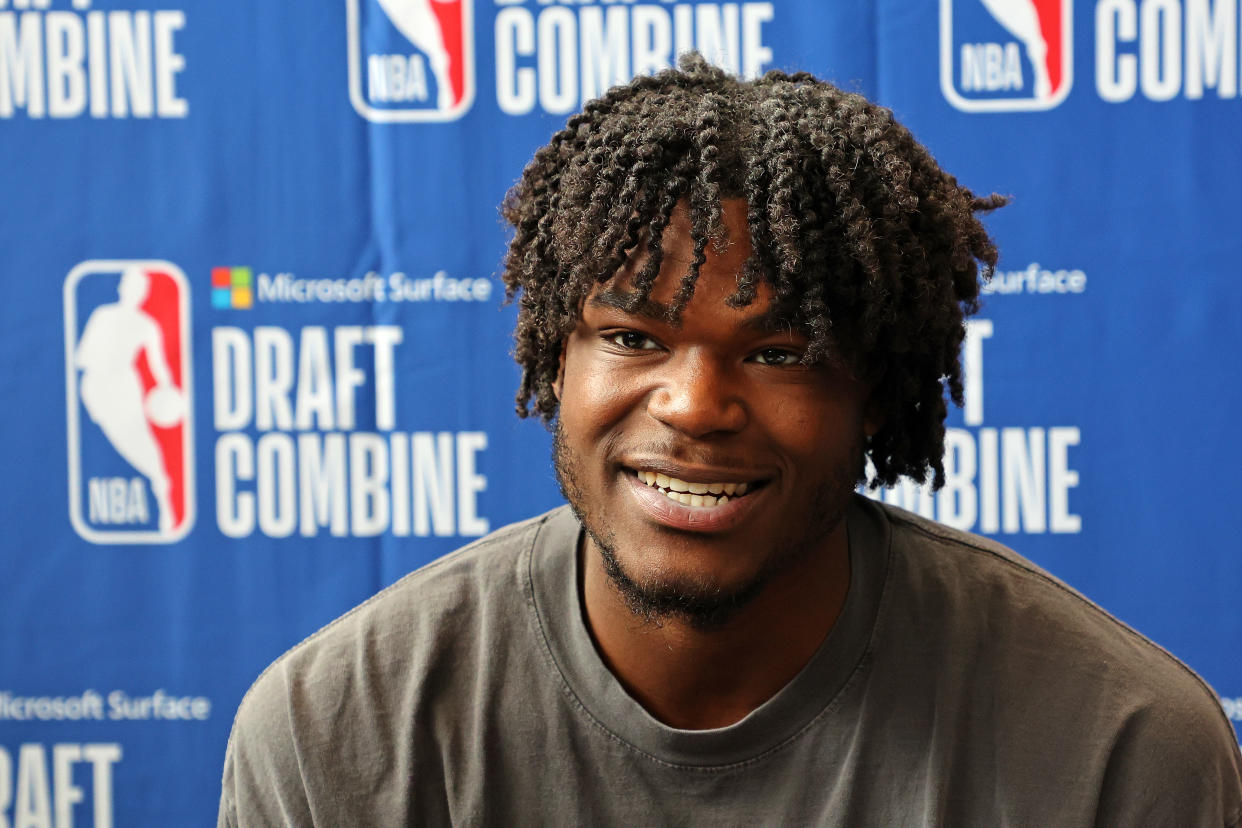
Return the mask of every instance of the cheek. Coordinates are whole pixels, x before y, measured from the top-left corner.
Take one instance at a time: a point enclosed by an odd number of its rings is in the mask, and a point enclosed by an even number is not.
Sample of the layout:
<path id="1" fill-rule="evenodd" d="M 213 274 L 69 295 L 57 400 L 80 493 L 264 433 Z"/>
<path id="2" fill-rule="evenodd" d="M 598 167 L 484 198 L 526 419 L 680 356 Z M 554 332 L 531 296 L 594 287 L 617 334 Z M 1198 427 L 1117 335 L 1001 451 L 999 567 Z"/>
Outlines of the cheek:
<path id="1" fill-rule="evenodd" d="M 777 417 L 769 422 L 769 432 L 791 454 L 798 457 L 810 457 L 818 454 L 824 450 L 824 420 L 822 411 L 813 413 L 795 406 L 786 406 L 777 413 Z"/>
<path id="2" fill-rule="evenodd" d="M 779 406 L 773 407 L 766 418 L 769 431 L 791 454 L 814 461 L 838 458 L 851 452 L 854 446 L 863 439 L 864 429 L 863 401 L 851 393 L 831 394 L 817 394 L 784 398 Z"/>
<path id="3" fill-rule="evenodd" d="M 606 361 L 595 358 L 587 348 L 571 344 L 567 349 L 562 365 L 560 389 L 560 417 L 563 427 L 572 431 L 575 437 L 590 435 L 594 437 L 618 423 L 642 405 L 642 393 L 634 389 L 633 383 L 627 382 L 624 373 Z"/>

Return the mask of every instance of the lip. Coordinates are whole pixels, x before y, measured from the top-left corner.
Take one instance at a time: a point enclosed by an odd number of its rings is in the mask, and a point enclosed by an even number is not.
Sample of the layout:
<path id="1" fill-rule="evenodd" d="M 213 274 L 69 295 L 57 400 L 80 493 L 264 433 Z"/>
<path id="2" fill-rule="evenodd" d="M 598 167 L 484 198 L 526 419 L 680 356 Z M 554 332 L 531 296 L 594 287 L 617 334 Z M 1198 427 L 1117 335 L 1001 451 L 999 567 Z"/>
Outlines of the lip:
<path id="1" fill-rule="evenodd" d="M 622 467 L 630 474 L 638 470 L 655 472 L 690 483 L 701 483 L 728 482 L 758 484 L 770 479 L 776 475 L 770 471 L 751 469 L 741 469 L 736 466 L 687 466 L 674 464 L 658 458 L 627 457 L 622 463 Z"/>
<path id="2" fill-rule="evenodd" d="M 735 527 L 753 511 L 757 501 L 764 497 L 768 487 L 762 487 L 744 496 L 733 499 L 724 504 L 711 507 L 697 507 L 680 504 L 639 480 L 633 471 L 626 469 L 622 473 L 636 501 L 645 514 L 654 521 L 670 528 L 685 531 L 710 533 L 727 531 Z M 683 478 L 687 482 L 705 482 L 731 478 L 727 476 L 704 479 L 700 476 L 697 480 L 693 477 Z M 656 470 L 655 466 L 642 466 L 646 470 Z"/>

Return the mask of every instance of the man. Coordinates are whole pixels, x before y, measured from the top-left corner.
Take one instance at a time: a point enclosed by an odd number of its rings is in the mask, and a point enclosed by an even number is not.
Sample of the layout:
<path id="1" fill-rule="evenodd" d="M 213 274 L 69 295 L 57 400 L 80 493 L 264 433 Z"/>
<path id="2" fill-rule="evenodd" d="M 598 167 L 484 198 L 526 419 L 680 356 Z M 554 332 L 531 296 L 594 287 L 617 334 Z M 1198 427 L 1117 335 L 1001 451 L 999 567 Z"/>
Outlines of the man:
<path id="1" fill-rule="evenodd" d="M 555 425 L 555 467 L 570 506 L 504 529 L 409 576 L 287 653 L 260 678 L 239 709 L 226 762 L 220 824 L 847 825 L 1237 825 L 1242 816 L 1242 763 L 1232 731 L 1209 688 L 1176 660 L 1007 548 L 854 495 L 869 459 L 872 483 L 941 477 L 946 391 L 960 405 L 963 314 L 976 307 L 979 262 L 990 272 L 997 254 L 973 213 L 1001 204 L 961 189 L 886 111 L 801 73 L 741 84 L 692 56 L 677 70 L 637 79 L 591 103 L 538 152 L 503 207 L 516 230 L 506 263 L 505 282 L 520 304 L 515 355 L 525 371 L 517 403 Z"/>

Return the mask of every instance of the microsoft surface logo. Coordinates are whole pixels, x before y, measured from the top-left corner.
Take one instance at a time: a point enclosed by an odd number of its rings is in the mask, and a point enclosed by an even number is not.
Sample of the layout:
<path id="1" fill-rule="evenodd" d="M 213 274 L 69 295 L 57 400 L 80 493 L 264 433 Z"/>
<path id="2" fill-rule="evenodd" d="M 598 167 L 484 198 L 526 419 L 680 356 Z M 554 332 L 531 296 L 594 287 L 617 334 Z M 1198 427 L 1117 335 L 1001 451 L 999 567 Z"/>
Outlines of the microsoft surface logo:
<path id="1" fill-rule="evenodd" d="M 250 309 L 253 305 L 252 274 L 250 267 L 213 267 L 212 272 L 212 307 L 218 309 Z"/>

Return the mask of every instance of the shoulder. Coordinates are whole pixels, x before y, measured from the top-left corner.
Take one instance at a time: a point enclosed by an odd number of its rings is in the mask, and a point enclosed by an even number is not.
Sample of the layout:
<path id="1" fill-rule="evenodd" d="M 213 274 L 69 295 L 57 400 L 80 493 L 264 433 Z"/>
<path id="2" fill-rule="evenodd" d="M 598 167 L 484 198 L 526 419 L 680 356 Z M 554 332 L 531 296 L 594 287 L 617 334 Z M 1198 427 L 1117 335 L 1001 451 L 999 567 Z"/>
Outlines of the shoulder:
<path id="1" fill-rule="evenodd" d="M 1242 765 L 1236 735 L 1212 689 L 1185 664 L 1069 586 L 1001 543 L 944 526 L 888 505 L 878 504 L 890 527 L 891 594 L 885 614 L 895 636 L 919 635 L 954 683 L 971 682 L 967 693 L 991 697 L 987 703 L 1013 740 L 1055 749 L 1067 766 L 1089 755 L 1100 777 L 1101 797 L 1117 796 L 1119 806 L 1133 807 L 1153 796 L 1163 803 L 1216 803 L 1222 822 L 1211 817 L 1204 824 L 1226 824 L 1242 816 Z"/>
<path id="2" fill-rule="evenodd" d="M 279 657 L 260 675 L 242 702 L 243 710 L 253 697 L 275 689 L 272 674 L 312 676 L 319 670 L 336 670 L 331 663 L 364 649 L 385 661 L 436 644 L 422 635 L 440 631 L 451 641 L 452 633 L 478 622 L 476 611 L 485 610 L 492 613 L 505 610 L 524 601 L 521 567 L 522 553 L 530 549 L 541 526 L 558 510 L 549 513 L 504 527 L 410 573 L 314 633 Z"/>
<path id="3" fill-rule="evenodd" d="M 392 744 L 391 732 L 428 720 L 423 711 L 441 697 L 461 695 L 453 682 L 474 680 L 461 665 L 477 664 L 489 649 L 505 646 L 492 638 L 522 635 L 527 598 L 522 563 L 542 527 L 557 511 L 507 526 L 409 574 L 300 642 L 273 662 L 251 686 L 239 706 L 228 742 L 222 805 L 230 801 L 259 808 L 265 797 L 276 803 L 287 786 L 297 804 L 308 794 L 301 789 L 319 772 L 312 757 L 335 756 L 341 767 L 362 768 L 388 761 L 374 754 Z"/>
<path id="4" fill-rule="evenodd" d="M 1097 668 L 1102 678 L 1133 681 L 1135 686 L 1151 685 L 1208 698 L 1224 718 L 1211 690 L 1197 675 L 1167 651 L 1121 621 L 1070 586 L 999 542 L 944 526 L 892 506 L 881 504 L 891 527 L 893 567 L 907 601 L 929 613 L 937 613 L 946 625 L 963 624 L 962 632 L 972 628 L 995 644 L 1038 643 L 1045 656 L 1051 652 L 1056 662 L 1081 657 Z"/>

